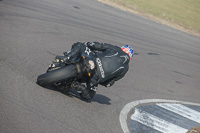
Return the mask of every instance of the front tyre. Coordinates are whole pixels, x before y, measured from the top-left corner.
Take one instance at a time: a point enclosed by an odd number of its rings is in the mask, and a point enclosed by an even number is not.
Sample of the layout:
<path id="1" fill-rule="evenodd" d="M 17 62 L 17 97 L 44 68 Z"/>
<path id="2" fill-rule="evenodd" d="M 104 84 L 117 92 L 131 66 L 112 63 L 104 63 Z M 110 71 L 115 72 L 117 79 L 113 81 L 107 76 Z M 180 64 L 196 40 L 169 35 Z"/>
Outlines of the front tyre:
<path id="1" fill-rule="evenodd" d="M 75 78 L 77 75 L 78 74 L 77 71 L 76 65 L 67 65 L 69 66 L 62 67 L 62 68 L 51 71 L 49 71 L 49 72 L 38 76 L 37 80 L 37 84 L 38 84 L 43 87 L 46 87 L 53 84 L 54 83 L 56 83 L 68 80 L 72 78 Z"/>

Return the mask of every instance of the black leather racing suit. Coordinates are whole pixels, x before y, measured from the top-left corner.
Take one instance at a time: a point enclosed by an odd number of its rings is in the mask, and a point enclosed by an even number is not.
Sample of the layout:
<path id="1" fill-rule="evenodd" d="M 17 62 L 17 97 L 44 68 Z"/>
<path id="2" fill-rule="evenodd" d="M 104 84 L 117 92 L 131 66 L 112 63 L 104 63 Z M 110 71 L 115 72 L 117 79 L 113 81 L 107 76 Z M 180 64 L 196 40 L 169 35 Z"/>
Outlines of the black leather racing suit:
<path id="1" fill-rule="evenodd" d="M 73 58 L 79 56 L 88 56 L 94 60 L 95 64 L 96 65 L 95 70 L 91 77 L 87 79 L 87 88 L 83 85 L 79 86 L 80 91 L 81 89 L 81 93 L 82 98 L 89 100 L 93 98 L 96 92 L 96 91 L 98 84 L 108 87 L 112 86 L 115 82 L 116 81 L 120 79 L 125 75 L 129 68 L 129 61 L 130 59 L 128 54 L 122 51 L 120 47 L 109 44 L 96 42 L 90 42 L 84 43 L 78 42 L 74 44 L 73 44 L 71 50 L 67 56 L 69 58 Z"/>

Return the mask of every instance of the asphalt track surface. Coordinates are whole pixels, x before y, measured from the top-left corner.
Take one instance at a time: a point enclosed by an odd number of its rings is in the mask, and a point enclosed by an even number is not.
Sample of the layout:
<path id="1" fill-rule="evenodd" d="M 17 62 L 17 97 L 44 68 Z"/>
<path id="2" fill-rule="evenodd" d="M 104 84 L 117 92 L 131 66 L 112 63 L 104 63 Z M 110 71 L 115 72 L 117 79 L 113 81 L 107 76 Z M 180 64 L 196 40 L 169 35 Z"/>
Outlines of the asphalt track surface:
<path id="1" fill-rule="evenodd" d="M 103 4 L 95 0 L 43 0 L 39 1 L 27 0 L 1 0 L 0 3 L 0 101 L 0 131 L 6 133 L 100 133 L 122 133 L 119 120 L 119 115 L 122 108 L 128 103 L 132 101 L 144 99 L 168 99 L 199 103 L 200 101 L 200 38 L 180 31 L 147 19 Z M 39 86 L 35 83 L 38 75 L 45 72 L 49 64 L 54 59 L 55 55 L 60 55 L 65 51 L 69 51 L 72 44 L 78 41 L 84 42 L 93 41 L 106 42 L 120 46 L 126 44 L 130 44 L 135 50 L 135 54 L 134 58 L 130 64 L 130 68 L 125 77 L 110 88 L 106 88 L 99 86 L 97 93 L 91 103 L 85 102 L 76 97 L 68 96 L 57 91 L 46 89 Z"/>

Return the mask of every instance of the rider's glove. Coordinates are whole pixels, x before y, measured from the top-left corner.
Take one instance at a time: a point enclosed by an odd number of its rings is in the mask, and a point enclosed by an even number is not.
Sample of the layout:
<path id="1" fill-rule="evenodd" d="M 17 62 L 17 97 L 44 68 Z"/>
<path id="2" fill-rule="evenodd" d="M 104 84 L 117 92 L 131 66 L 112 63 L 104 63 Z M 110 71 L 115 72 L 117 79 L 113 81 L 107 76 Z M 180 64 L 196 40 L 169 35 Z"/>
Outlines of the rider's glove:
<path id="1" fill-rule="evenodd" d="M 85 42 L 85 45 L 88 46 L 93 46 L 95 44 L 92 42 Z"/>
<path id="2" fill-rule="evenodd" d="M 63 58 L 63 62 L 67 63 L 68 61 L 69 63 L 70 57 L 68 56 Z"/>

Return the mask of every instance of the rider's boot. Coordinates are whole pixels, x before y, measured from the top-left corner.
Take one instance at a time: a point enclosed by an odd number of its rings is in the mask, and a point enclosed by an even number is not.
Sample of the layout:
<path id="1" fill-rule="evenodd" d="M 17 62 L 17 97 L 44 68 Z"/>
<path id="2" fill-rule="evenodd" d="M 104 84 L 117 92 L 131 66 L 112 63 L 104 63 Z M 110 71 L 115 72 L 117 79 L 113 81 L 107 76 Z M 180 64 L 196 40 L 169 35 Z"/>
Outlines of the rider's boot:
<path id="1" fill-rule="evenodd" d="M 89 91 L 85 86 L 85 85 L 80 84 L 76 89 L 79 94 L 80 94 L 83 99 L 90 100 L 91 98 L 89 92 Z"/>

